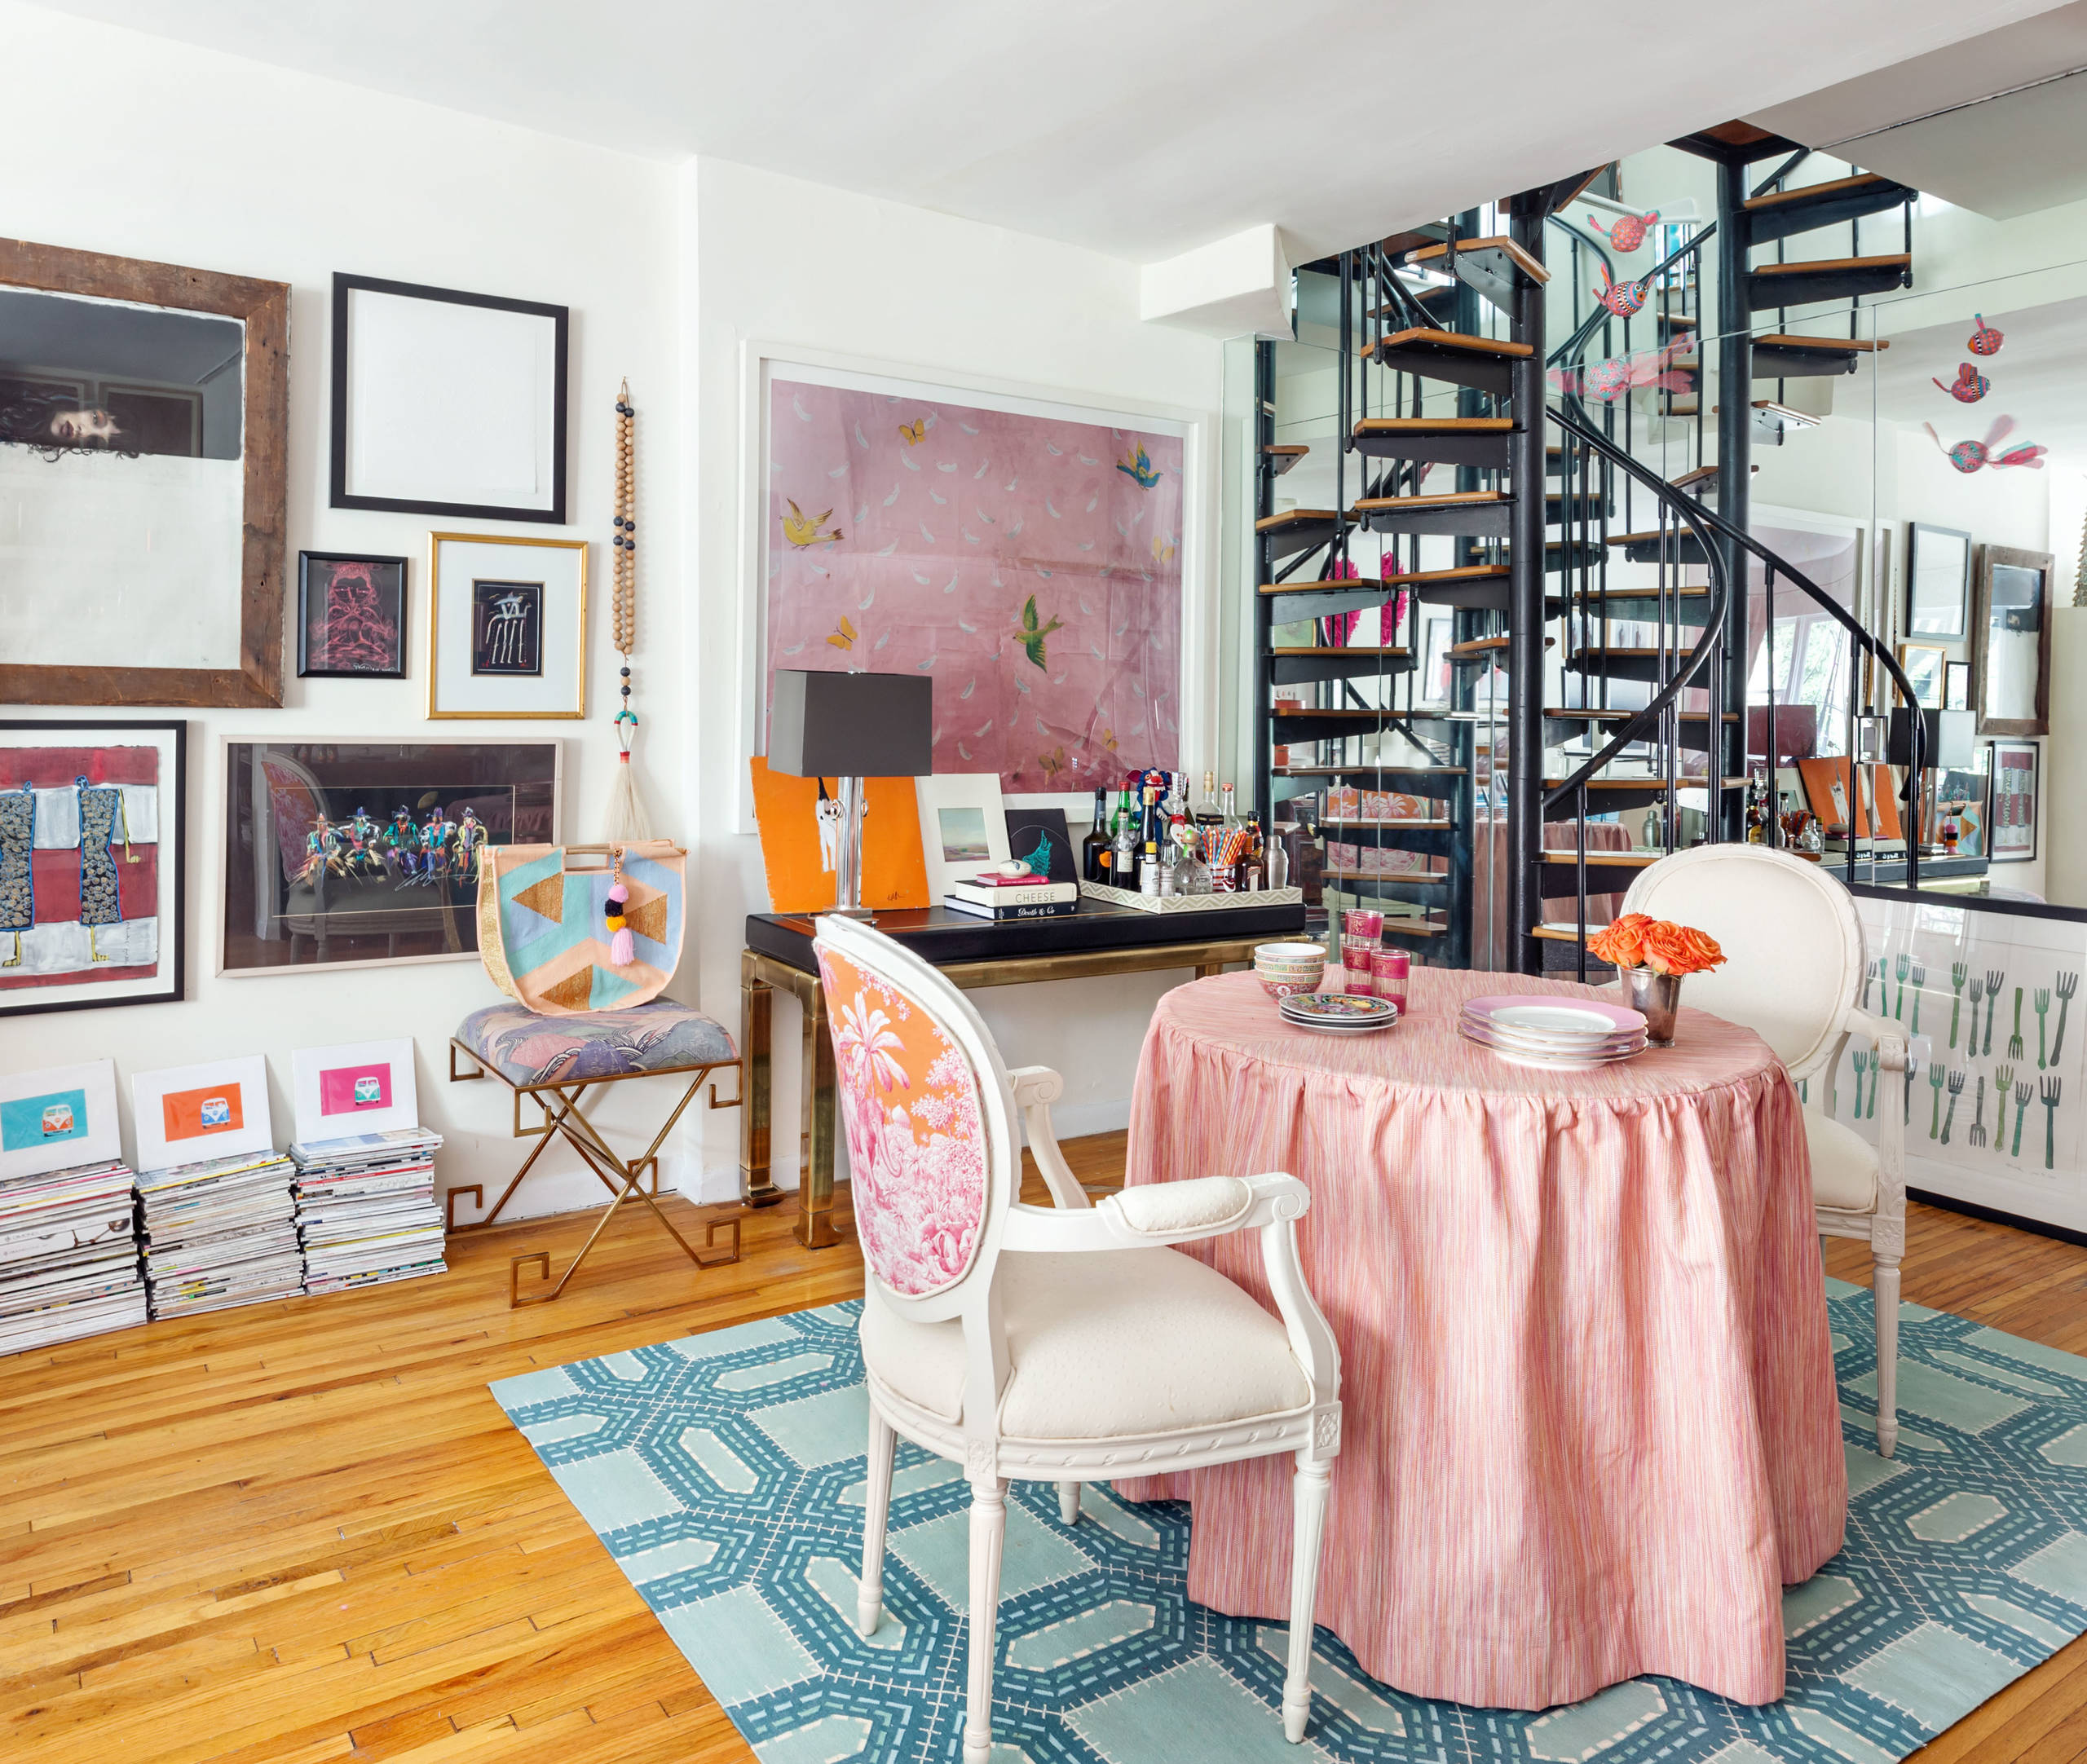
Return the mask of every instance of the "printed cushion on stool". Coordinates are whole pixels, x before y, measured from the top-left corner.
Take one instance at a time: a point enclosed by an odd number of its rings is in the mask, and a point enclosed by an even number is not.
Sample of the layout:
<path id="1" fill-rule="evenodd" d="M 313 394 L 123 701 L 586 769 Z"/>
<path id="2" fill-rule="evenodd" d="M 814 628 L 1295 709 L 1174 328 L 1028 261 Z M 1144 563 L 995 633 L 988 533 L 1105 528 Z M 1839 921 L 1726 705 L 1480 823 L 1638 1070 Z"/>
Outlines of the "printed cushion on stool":
<path id="1" fill-rule="evenodd" d="M 485 1066 L 516 1086 L 601 1079 L 733 1061 L 737 1054 L 730 1035 L 713 1017 L 670 1000 L 657 999 L 633 1008 L 558 1017 L 544 1016 L 514 1002 L 490 1006 L 472 1013 L 458 1029 L 455 1039 Z"/>

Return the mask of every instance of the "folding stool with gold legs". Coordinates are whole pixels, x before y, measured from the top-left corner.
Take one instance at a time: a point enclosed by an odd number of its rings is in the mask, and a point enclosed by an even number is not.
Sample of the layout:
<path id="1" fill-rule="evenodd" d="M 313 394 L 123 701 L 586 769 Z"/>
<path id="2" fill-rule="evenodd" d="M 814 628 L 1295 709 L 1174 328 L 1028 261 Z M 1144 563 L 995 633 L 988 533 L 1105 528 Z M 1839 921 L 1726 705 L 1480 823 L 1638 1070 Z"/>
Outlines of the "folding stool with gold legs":
<path id="1" fill-rule="evenodd" d="M 513 1096 L 513 1135 L 537 1141 L 492 1209 L 477 1221 L 459 1225 L 454 1215 L 460 1195 L 483 1206 L 483 1185 L 473 1184 L 448 1190 L 448 1228 L 455 1233 L 492 1226 L 548 1146 L 558 1140 L 567 1144 L 610 1192 L 611 1199 L 581 1249 L 550 1290 L 524 1297 L 519 1291 L 520 1271 L 532 1262 L 550 1280 L 549 1252 L 536 1251 L 514 1257 L 510 1263 L 510 1307 L 548 1302 L 559 1296 L 624 1203 L 634 1199 L 646 1206 L 697 1268 L 735 1263 L 740 1255 L 739 1217 L 709 1219 L 702 1249 L 691 1246 L 658 1204 L 658 1150 L 708 1080 L 710 1109 L 740 1107 L 741 1098 L 720 1100 L 713 1074 L 741 1064 L 728 1035 L 713 1019 L 669 1000 L 629 1009 L 549 1018 L 513 1004 L 492 1006 L 469 1017 L 450 1043 L 449 1078 L 455 1083 L 493 1076 L 509 1086 Z M 620 1156 L 580 1105 L 593 1093 L 634 1078 L 686 1077 L 687 1083 L 643 1152 L 632 1159 Z M 542 1112 L 541 1125 L 525 1125 L 522 1107 L 525 1096 Z M 717 1243 L 720 1230 L 730 1231 L 727 1246 Z M 459 1053 L 474 1069 L 458 1070 Z"/>

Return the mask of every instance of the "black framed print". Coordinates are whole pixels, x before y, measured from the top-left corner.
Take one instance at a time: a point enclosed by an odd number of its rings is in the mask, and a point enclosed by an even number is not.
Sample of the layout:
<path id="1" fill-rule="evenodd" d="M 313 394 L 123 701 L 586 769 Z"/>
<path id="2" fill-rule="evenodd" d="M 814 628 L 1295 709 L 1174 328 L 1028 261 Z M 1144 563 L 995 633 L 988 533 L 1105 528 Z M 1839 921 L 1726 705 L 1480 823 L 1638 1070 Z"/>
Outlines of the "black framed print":
<path id="1" fill-rule="evenodd" d="M 1969 532 L 1915 521 L 1908 524 L 1908 613 L 1905 629 L 1909 637 L 1959 639 L 1967 636 L 1972 558 L 1972 539 Z"/>
<path id="2" fill-rule="evenodd" d="M 570 313 L 568 307 L 338 273 L 333 276 L 330 505 L 341 508 L 564 524 Z"/>
<path id="3" fill-rule="evenodd" d="M 300 677 L 351 677 L 399 679 L 406 674 L 406 558 L 355 555 L 306 551 L 299 553 L 296 671 Z"/>
<path id="4" fill-rule="evenodd" d="M 543 673 L 542 625 L 545 583 L 476 578 L 473 579 L 473 634 L 470 671 L 474 676 L 540 676 Z"/>

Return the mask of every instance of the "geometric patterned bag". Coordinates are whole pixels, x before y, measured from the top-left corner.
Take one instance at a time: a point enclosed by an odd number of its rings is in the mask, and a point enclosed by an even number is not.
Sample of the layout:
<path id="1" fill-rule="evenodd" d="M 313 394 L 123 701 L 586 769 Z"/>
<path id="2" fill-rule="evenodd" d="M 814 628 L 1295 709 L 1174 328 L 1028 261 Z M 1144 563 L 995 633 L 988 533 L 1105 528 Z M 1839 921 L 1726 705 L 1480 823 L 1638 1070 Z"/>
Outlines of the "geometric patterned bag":
<path id="1" fill-rule="evenodd" d="M 649 1002 L 664 989 L 678 965 L 683 937 L 686 851 L 668 840 L 622 845 L 490 845 L 481 848 L 478 911 L 479 954 L 495 985 L 533 1011 L 554 1016 L 628 1008 Z M 613 960 L 617 916 L 633 939 L 633 959 L 620 964 Z M 612 901 L 610 891 L 620 884 L 628 897 Z"/>

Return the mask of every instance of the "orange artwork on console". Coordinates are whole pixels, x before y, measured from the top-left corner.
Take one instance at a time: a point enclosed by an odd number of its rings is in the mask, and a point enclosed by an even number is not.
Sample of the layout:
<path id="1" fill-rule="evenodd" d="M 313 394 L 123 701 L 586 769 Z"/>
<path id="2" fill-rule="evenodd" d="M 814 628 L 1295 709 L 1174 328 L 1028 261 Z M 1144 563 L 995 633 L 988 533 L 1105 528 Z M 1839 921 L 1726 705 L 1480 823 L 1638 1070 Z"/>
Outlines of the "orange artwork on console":
<path id="1" fill-rule="evenodd" d="M 823 793 L 831 801 L 839 781 L 772 772 L 762 756 L 749 761 L 755 809 L 772 911 L 786 913 L 816 912 L 835 904 L 836 878 L 821 849 L 819 805 Z M 921 844 L 916 788 L 911 778 L 872 778 L 866 780 L 861 897 L 863 906 L 873 911 L 927 908 L 931 902 Z"/>
<path id="2" fill-rule="evenodd" d="M 240 1084 L 232 1082 L 165 1094 L 161 1098 L 164 1137 L 170 1142 L 238 1131 L 244 1126 Z"/>
<path id="3" fill-rule="evenodd" d="M 1850 763 L 1845 756 L 1801 759 L 1798 763 L 1809 805 L 1826 829 L 1847 825 L 1852 811 L 1854 832 L 1857 837 L 1872 837 L 1869 809 L 1873 800 L 1877 825 L 1875 836 L 1892 842 L 1904 838 L 1895 783 L 1890 767 L 1880 765 L 1869 768 L 1873 775 L 1860 800 L 1850 800 Z"/>

